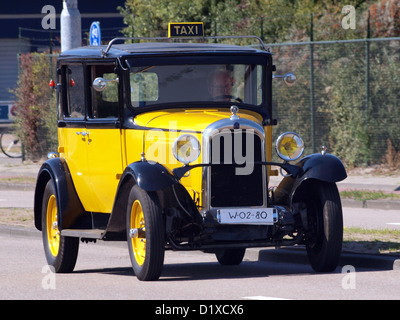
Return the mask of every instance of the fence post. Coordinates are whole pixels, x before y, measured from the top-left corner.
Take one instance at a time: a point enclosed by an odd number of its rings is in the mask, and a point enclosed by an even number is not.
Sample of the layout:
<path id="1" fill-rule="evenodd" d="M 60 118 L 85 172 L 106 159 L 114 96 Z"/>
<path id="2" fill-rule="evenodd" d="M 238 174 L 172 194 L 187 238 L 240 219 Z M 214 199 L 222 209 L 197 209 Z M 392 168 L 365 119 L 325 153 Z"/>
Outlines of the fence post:
<path id="1" fill-rule="evenodd" d="M 370 56 L 369 58 L 370 52 L 370 40 L 369 42 L 370 36 L 370 13 L 368 10 L 367 29 L 367 34 L 365 44 L 365 53 L 366 67 L 365 71 L 366 75 L 365 80 L 365 89 L 366 93 L 365 108 L 365 117 L 366 123 L 368 118 L 369 100 L 369 96 L 370 76 Z"/>
<path id="2" fill-rule="evenodd" d="M 311 13 L 310 18 L 310 101 L 311 133 L 311 141 L 312 153 L 316 153 L 315 146 L 315 125 L 314 120 L 315 122 L 314 107 L 314 59 L 313 40 L 314 42 L 313 33 L 313 16 Z"/>

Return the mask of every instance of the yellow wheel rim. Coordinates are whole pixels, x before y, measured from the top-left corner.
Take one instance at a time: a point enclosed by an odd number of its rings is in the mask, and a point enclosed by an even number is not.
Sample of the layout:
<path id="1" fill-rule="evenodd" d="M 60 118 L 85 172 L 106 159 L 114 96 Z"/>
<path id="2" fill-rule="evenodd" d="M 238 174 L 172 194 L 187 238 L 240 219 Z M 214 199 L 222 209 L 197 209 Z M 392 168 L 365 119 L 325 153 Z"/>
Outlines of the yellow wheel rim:
<path id="1" fill-rule="evenodd" d="M 135 200 L 132 206 L 131 210 L 131 214 L 130 229 L 140 229 L 145 230 L 145 222 L 142 207 L 139 200 Z M 131 238 L 132 249 L 135 257 L 136 262 L 141 266 L 145 262 L 146 246 L 146 237 L 137 237 L 135 238 Z"/>
<path id="2" fill-rule="evenodd" d="M 47 233 L 49 248 L 52 255 L 56 257 L 58 253 L 59 249 L 60 238 L 60 234 L 58 226 L 57 208 L 57 204 L 56 199 L 54 195 L 51 195 L 48 201 L 47 208 L 47 216 L 46 214 L 47 222 Z"/>

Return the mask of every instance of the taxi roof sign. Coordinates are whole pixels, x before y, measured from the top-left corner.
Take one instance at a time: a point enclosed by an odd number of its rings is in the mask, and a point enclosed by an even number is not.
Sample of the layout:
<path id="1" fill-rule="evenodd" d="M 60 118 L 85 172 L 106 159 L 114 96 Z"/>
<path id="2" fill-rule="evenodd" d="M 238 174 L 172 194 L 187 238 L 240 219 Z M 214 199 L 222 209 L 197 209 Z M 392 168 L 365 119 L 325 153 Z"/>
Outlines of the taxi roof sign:
<path id="1" fill-rule="evenodd" d="M 168 37 L 170 38 L 183 37 L 204 37 L 204 29 L 203 22 L 185 22 L 183 23 L 169 23 L 168 28 Z"/>

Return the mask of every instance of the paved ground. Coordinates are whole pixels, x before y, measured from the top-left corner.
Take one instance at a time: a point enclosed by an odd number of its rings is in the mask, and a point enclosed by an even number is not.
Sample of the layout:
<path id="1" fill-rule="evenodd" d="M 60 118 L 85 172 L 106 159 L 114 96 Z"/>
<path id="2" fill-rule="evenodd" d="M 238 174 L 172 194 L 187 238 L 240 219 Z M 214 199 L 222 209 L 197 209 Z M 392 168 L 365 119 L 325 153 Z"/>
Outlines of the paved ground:
<path id="1" fill-rule="evenodd" d="M 10 159 L 0 155 L 0 208 L 33 208 L 33 199 L 35 182 L 41 163 L 26 162 L 22 163 L 20 159 Z M 345 227 L 358 227 L 370 229 L 393 229 L 400 230 L 400 201 L 377 200 L 366 203 L 342 199 Z M 400 192 L 400 176 L 380 176 L 369 174 L 363 175 L 350 175 L 345 181 L 337 183 L 340 190 L 349 189 L 358 189 L 381 190 L 387 192 Z M 364 260 L 366 267 L 380 263 L 383 269 L 394 269 L 400 267 L 400 260 L 396 257 L 380 256 L 378 260 L 376 256 L 368 255 L 364 259 L 359 255 L 354 256 L 350 254 L 349 259 L 354 259 L 345 262 L 352 264 L 355 258 L 357 262 Z M 248 254 L 252 252 L 261 260 L 269 260 L 274 258 L 268 255 L 272 252 L 281 260 L 283 254 L 288 261 L 292 260 L 301 261 L 300 256 L 304 256 L 304 250 L 299 252 L 287 251 L 291 249 L 283 249 L 280 251 L 272 250 L 250 250 Z M 31 228 L 22 228 L 0 225 L 0 233 L 5 234 L 17 234 L 32 235 L 36 237 L 40 237 L 40 232 Z M 281 177 L 271 177 L 271 186 L 278 185 Z"/>

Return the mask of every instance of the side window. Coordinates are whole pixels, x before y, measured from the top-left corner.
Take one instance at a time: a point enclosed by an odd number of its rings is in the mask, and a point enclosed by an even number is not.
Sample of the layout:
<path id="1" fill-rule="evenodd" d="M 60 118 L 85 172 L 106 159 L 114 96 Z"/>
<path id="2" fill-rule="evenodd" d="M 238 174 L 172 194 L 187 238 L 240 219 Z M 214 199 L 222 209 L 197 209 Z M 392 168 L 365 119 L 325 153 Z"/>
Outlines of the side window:
<path id="1" fill-rule="evenodd" d="M 107 81 L 107 85 L 104 91 L 98 92 L 91 86 L 91 107 L 89 113 L 90 118 L 95 119 L 113 119 L 118 118 L 119 110 L 118 87 L 118 83 L 119 83 L 117 74 L 114 73 L 115 66 L 113 65 L 96 65 L 88 66 L 91 74 L 91 84 L 92 84 L 95 79 L 100 77 Z"/>
<path id="2" fill-rule="evenodd" d="M 70 65 L 66 67 L 66 85 L 65 83 L 67 98 L 67 108 L 64 108 L 64 115 L 66 118 L 79 119 L 84 119 L 85 113 L 85 94 L 83 66 L 81 65 Z"/>
<path id="3" fill-rule="evenodd" d="M 263 83 L 263 69 L 261 65 L 257 65 L 257 105 L 258 105 L 262 104 L 263 96 L 262 97 L 263 89 L 262 85 Z"/>

